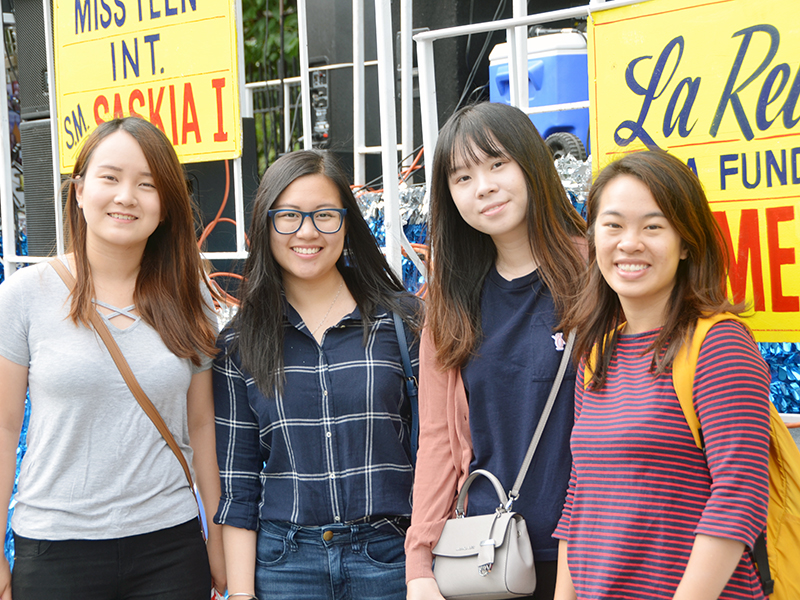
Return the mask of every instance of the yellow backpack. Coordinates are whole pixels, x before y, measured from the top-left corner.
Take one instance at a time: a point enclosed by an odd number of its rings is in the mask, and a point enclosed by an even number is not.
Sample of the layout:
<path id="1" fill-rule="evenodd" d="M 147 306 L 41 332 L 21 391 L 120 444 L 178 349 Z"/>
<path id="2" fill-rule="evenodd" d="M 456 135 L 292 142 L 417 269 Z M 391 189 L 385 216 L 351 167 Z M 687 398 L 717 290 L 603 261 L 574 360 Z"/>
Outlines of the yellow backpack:
<path id="1" fill-rule="evenodd" d="M 766 540 L 763 532 L 759 535 L 751 554 L 756 564 L 764 593 L 773 600 L 800 600 L 800 451 L 771 401 L 769 408 L 771 429 L 769 455 L 769 501 L 766 534 Z M 706 318 L 699 319 L 690 343 L 683 346 L 673 362 L 673 385 L 697 447 L 704 450 L 699 420 L 693 406 L 693 386 L 696 367 L 701 345 L 711 327 L 718 322 L 725 320 L 742 320 L 729 312 Z M 588 387 L 596 359 L 597 348 L 591 353 L 584 372 L 584 388 Z M 769 553 L 765 541 L 769 540 Z"/>

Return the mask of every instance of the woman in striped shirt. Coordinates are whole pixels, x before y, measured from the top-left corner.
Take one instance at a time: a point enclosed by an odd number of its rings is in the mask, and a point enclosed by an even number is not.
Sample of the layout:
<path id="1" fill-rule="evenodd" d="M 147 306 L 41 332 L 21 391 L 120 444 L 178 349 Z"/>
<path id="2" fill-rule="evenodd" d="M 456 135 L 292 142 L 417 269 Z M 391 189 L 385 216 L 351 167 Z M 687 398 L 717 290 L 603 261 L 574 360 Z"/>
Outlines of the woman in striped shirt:
<path id="1" fill-rule="evenodd" d="M 707 456 L 696 447 L 672 384 L 672 361 L 700 316 L 742 310 L 727 300 L 724 285 L 727 263 L 722 238 L 697 177 L 684 163 L 660 150 L 631 154 L 608 166 L 597 178 L 587 201 L 591 265 L 585 290 L 567 318 L 582 335 L 575 349 L 582 358 L 577 380 L 583 382 L 587 355 L 596 344 L 600 349 L 588 386 L 576 385 L 575 424 L 571 440 L 573 467 L 564 512 L 554 537 L 560 539 L 557 600 L 584 599 L 693 600 L 764 599 L 749 549 L 765 526 L 768 500 L 769 372 L 751 336 L 740 322 L 724 321 L 713 326 L 701 347 L 694 382 L 694 404 L 703 430 Z"/>

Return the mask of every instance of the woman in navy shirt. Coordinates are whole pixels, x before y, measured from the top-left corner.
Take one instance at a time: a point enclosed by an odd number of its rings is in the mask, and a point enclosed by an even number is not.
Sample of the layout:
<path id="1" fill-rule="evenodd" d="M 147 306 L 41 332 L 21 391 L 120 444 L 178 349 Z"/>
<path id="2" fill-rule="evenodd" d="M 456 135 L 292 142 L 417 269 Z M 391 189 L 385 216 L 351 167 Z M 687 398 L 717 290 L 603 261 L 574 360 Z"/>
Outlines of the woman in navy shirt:
<path id="1" fill-rule="evenodd" d="M 434 157 L 430 230 L 433 261 L 427 319 L 420 350 L 420 443 L 416 473 L 414 511 L 406 545 L 409 598 L 432 600 L 441 597 L 431 569 L 431 554 L 447 518 L 452 516 L 457 492 L 470 472 L 484 468 L 497 476 L 506 490 L 511 489 L 549 394 L 565 345 L 565 333 L 559 325 L 565 306 L 576 293 L 585 264 L 581 253 L 585 224 L 569 202 L 556 171 L 551 154 L 528 117 L 516 108 L 492 102 L 467 107 L 454 114 L 442 129 Z M 558 544 L 551 537 L 559 517 L 570 471 L 569 437 L 573 419 L 574 370 L 568 371 L 514 508 L 526 518 L 537 568 L 536 599 L 553 598 Z M 493 513 L 499 502 L 489 480 L 479 480 L 469 489 L 469 514 Z"/>
<path id="2" fill-rule="evenodd" d="M 316 151 L 302 151 L 283 156 L 269 168 L 260 185 L 255 203 L 240 311 L 220 337 L 221 352 L 213 368 L 222 499 L 215 521 L 222 523 L 230 593 L 238 598 L 403 598 L 405 594 L 403 542 L 411 511 L 410 408 L 393 312 L 402 317 L 413 366 L 417 364 L 416 324 L 419 306 L 390 269 L 361 214 L 346 179 L 332 155 Z"/>

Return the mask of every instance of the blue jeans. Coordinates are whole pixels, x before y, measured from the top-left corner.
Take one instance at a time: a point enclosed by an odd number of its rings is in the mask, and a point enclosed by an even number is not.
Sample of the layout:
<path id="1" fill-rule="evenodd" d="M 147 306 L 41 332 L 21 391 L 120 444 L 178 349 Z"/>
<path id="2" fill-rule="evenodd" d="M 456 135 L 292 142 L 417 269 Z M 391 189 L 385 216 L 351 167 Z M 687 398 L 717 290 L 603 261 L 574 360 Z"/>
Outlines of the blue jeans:
<path id="1" fill-rule="evenodd" d="M 260 600 L 275 598 L 289 598 L 296 600 L 404 600 L 406 596 L 404 538 L 399 534 L 377 530 L 369 524 L 304 527 L 285 522 L 261 521 L 258 535 L 256 569 L 256 594 Z"/>

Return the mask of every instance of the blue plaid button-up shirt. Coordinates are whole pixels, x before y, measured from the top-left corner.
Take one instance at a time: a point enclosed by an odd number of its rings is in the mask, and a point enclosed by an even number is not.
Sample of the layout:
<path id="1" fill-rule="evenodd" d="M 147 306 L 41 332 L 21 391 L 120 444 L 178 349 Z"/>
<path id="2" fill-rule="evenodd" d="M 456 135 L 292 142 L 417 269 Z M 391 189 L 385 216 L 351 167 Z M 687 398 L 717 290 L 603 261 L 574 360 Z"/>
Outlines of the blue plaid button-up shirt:
<path id="1" fill-rule="evenodd" d="M 213 366 L 217 449 L 223 493 L 215 522 L 256 531 L 259 519 L 283 521 L 309 526 L 368 521 L 382 527 L 410 515 L 413 472 L 410 457 L 410 409 L 397 337 L 391 314 L 380 308 L 364 345 L 362 322 L 358 308 L 325 333 L 321 346 L 312 336 L 297 312 L 286 302 L 287 321 L 284 328 L 285 381 L 283 394 L 263 395 L 250 375 L 242 371 L 238 355 L 228 356 L 227 350 L 235 334 L 227 328 L 217 342 L 221 350 Z M 415 376 L 418 371 L 418 345 L 414 335 L 406 331 Z"/>

